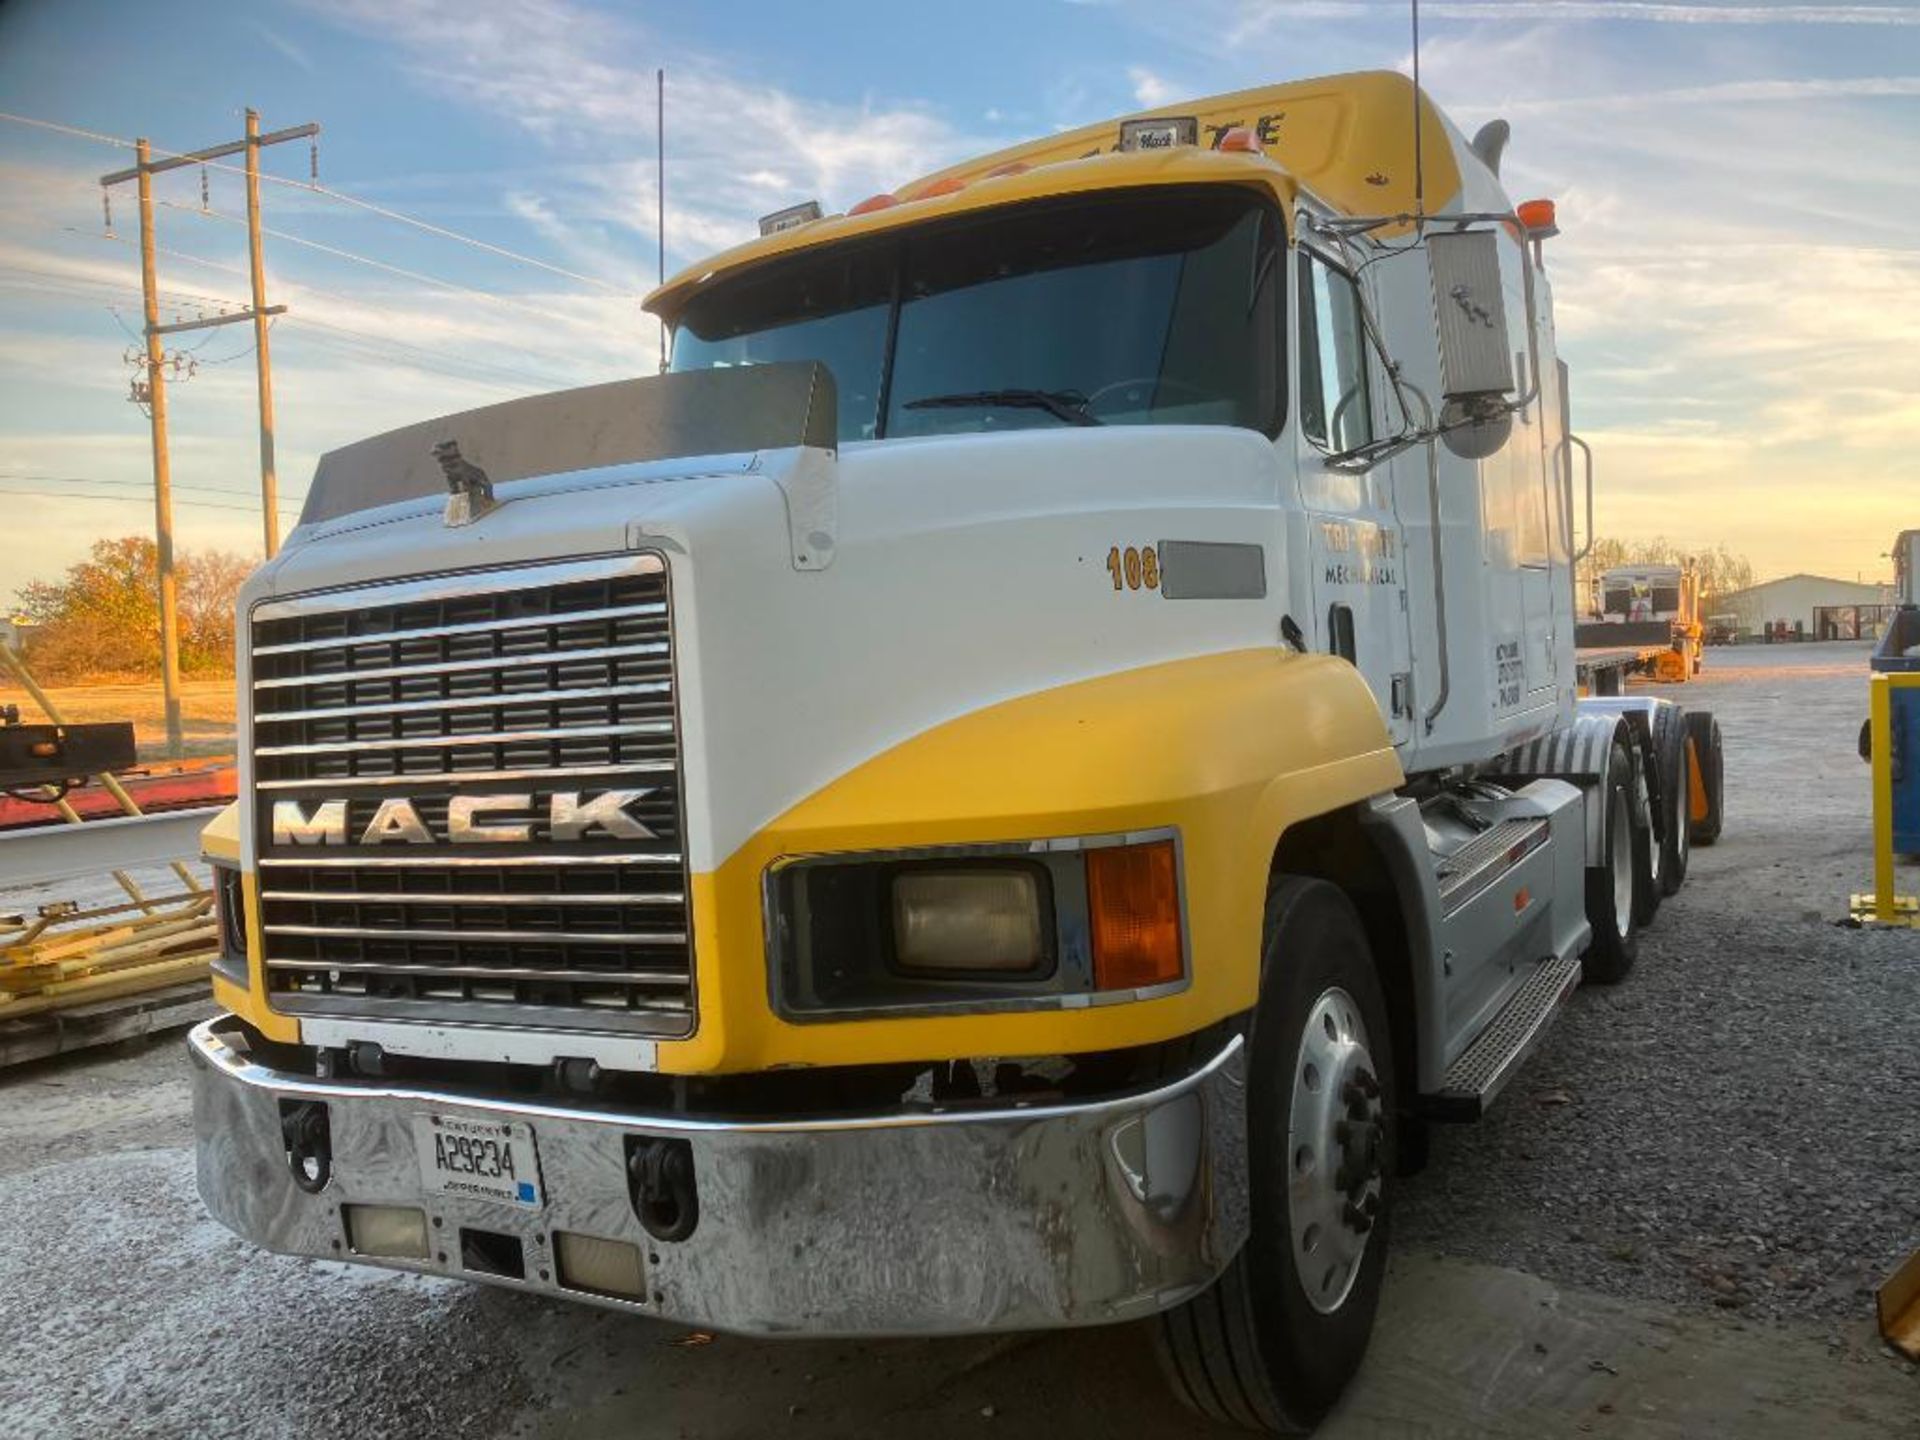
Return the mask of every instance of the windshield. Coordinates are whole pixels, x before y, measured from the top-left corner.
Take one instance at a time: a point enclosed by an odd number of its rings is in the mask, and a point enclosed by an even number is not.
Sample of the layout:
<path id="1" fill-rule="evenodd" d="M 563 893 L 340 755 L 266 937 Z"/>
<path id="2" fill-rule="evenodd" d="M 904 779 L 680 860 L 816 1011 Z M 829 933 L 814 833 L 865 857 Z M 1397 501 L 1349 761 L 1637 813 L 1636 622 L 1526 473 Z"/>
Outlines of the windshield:
<path id="1" fill-rule="evenodd" d="M 999 209 L 861 244 L 835 246 L 762 266 L 693 299 L 679 317 L 670 369 L 680 371 L 797 359 L 822 361 L 835 373 L 841 441 L 964 431 L 1134 423 L 1229 425 L 1277 434 L 1282 416 L 1283 239 L 1276 209 L 1253 192 L 1229 187 L 1164 187 Z"/>

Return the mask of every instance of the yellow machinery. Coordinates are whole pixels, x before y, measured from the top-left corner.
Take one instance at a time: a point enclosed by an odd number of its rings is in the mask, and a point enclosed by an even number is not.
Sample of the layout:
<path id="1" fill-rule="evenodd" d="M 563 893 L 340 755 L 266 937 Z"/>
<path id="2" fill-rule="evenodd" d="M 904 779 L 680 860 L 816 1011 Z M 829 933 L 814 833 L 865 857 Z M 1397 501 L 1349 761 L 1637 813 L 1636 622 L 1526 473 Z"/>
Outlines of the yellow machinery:
<path id="1" fill-rule="evenodd" d="M 1920 896 L 1896 894 L 1895 873 L 1896 829 L 1894 691 L 1920 691 L 1920 669 L 1900 671 L 1877 671 L 1870 676 L 1869 748 L 1872 777 L 1874 832 L 1874 891 L 1850 897 L 1852 918 L 1863 923 L 1920 928 Z"/>

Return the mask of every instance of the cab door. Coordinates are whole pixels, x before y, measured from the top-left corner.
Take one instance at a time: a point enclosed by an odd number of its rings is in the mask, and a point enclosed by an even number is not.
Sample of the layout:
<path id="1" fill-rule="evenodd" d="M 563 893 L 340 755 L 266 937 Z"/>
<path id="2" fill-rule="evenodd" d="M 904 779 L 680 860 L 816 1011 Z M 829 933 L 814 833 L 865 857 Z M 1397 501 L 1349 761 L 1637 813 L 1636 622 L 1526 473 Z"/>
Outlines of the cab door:
<path id="1" fill-rule="evenodd" d="M 1535 389 L 1532 400 L 1516 413 L 1513 433 L 1501 456 L 1511 468 L 1511 555 L 1517 574 L 1524 643 L 1524 706 L 1528 711 L 1554 702 L 1557 676 L 1566 658 L 1559 651 L 1572 643 L 1570 629 L 1563 633 L 1561 591 L 1568 583 L 1566 554 L 1556 538 L 1561 532 L 1559 468 L 1570 460 L 1561 431 L 1561 377 L 1556 363 L 1545 277 L 1537 275 L 1534 311 L 1530 317 L 1521 245 L 1503 242 L 1500 247 L 1510 346 L 1514 354 L 1520 395 Z M 1542 374 L 1531 373 L 1537 359 Z"/>
<path id="2" fill-rule="evenodd" d="M 1401 527 L 1393 506 L 1389 471 L 1380 466 L 1358 474 L 1335 467 L 1329 460 L 1375 439 L 1384 426 L 1383 380 L 1364 330 L 1360 284 L 1331 257 L 1302 244 L 1295 253 L 1296 432 L 1314 614 L 1310 633 L 1314 648 L 1342 656 L 1358 668 L 1374 693 L 1394 745 L 1402 745 L 1413 736 L 1412 664 Z"/>

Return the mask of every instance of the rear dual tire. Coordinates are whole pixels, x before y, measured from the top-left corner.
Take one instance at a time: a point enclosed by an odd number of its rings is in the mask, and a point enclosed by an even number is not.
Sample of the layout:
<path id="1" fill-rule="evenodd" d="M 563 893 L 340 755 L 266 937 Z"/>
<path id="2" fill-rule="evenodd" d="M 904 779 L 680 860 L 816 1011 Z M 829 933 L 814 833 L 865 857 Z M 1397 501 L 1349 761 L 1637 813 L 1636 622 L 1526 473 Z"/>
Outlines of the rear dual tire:
<path id="1" fill-rule="evenodd" d="M 1691 818 L 1691 842 L 1700 845 L 1713 845 L 1721 834 L 1723 817 L 1724 759 L 1721 731 L 1717 720 L 1707 711 L 1689 711 L 1686 716 L 1687 734 L 1693 756 L 1699 767 L 1699 777 L 1705 799 L 1705 815 L 1692 816 L 1690 799 L 1688 812 Z"/>
<path id="2" fill-rule="evenodd" d="M 1690 815 L 1691 776 L 1691 754 L 1684 717 L 1677 714 L 1667 726 L 1658 747 L 1662 774 L 1664 833 L 1662 840 L 1661 886 L 1665 896 L 1675 894 L 1685 881 L 1690 861 L 1692 825 Z"/>
<path id="3" fill-rule="evenodd" d="M 1625 746 L 1616 743 L 1598 796 L 1601 812 L 1601 864 L 1588 867 L 1585 873 L 1586 913 L 1592 933 L 1589 947 L 1583 958 L 1583 976 L 1587 982 L 1606 985 L 1618 983 L 1631 969 L 1639 948 L 1639 900 L 1649 881 L 1644 847 L 1650 837 L 1633 824 L 1632 764 Z"/>

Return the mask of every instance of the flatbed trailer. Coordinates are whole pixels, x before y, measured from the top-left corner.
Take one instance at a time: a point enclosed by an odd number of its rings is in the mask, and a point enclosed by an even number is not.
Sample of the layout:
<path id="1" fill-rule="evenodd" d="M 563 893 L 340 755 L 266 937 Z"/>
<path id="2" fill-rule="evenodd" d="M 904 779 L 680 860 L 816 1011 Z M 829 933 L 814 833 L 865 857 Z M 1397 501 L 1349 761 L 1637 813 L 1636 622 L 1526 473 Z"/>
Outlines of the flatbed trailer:
<path id="1" fill-rule="evenodd" d="M 1576 679 L 1582 694 L 1594 696 L 1615 696 L 1623 693 L 1627 677 L 1636 674 L 1653 674 L 1662 653 L 1672 653 L 1669 646 L 1619 646 L 1615 647 L 1577 647 L 1575 654 Z"/>
<path id="2" fill-rule="evenodd" d="M 1625 678 L 1638 673 L 1658 680 L 1684 682 L 1697 668 L 1697 647 L 1688 648 L 1668 620 L 1592 623 L 1575 625 L 1575 679 L 1585 695 L 1611 696 L 1623 693 Z"/>

